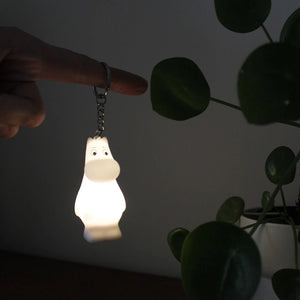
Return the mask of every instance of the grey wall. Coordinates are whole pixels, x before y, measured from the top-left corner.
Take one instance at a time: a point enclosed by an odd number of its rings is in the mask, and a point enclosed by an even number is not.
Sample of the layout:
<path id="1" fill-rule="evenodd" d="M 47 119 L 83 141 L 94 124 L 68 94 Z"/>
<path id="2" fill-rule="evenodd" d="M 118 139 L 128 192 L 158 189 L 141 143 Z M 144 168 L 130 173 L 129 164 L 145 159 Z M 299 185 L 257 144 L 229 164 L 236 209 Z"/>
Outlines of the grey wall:
<path id="1" fill-rule="evenodd" d="M 116 241 L 89 245 L 82 237 L 83 226 L 73 213 L 74 200 L 82 178 L 86 138 L 94 133 L 95 127 L 96 110 L 91 88 L 78 85 L 43 81 L 39 84 L 46 106 L 47 118 L 40 128 L 21 130 L 16 138 L 0 141 L 1 179 L 0 200 L 0 248 L 85 263 L 164 275 L 179 276 L 179 266 L 168 250 L 166 236 L 170 229 L 180 226 L 192 229 L 199 224 L 213 219 L 220 204 L 231 195 L 243 196 L 249 207 L 259 205 L 262 190 L 272 189 L 264 174 L 264 160 L 273 148 L 285 144 L 297 151 L 299 134 L 296 129 L 277 125 L 259 127 L 248 125 L 240 113 L 212 103 L 203 115 L 184 122 L 177 122 L 165 119 L 152 112 L 149 91 L 144 96 L 136 97 L 111 94 L 107 104 L 106 127 L 113 154 L 122 167 L 119 182 L 127 201 L 127 209 L 120 223 L 124 238 Z M 210 85 L 212 96 L 237 104 L 236 77 L 239 68 L 247 55 L 258 46 L 268 41 L 261 30 L 242 35 L 228 31 L 219 24 L 216 18 L 212 1 L 164 1 L 110 0 L 20 1 L 2 0 L 0 6 L 1 25 L 18 27 L 52 44 L 85 54 L 116 67 L 123 68 L 150 79 L 152 68 L 162 59 L 175 56 L 184 56 L 193 59 L 203 71 Z M 284 21 L 299 5 L 299 0 L 281 1 L 275 0 L 266 26 L 276 41 Z M 296 199 L 299 182 L 287 190 L 287 197 L 292 205 Z"/>

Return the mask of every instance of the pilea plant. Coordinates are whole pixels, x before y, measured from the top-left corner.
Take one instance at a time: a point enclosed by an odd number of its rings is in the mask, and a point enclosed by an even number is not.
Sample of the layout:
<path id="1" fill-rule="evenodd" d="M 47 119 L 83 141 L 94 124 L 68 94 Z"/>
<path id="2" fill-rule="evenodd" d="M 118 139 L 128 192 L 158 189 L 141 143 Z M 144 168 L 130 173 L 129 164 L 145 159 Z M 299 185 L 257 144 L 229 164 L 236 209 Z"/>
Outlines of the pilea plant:
<path id="1" fill-rule="evenodd" d="M 269 42 L 255 49 L 246 59 L 240 69 L 237 82 L 239 106 L 211 97 L 209 85 L 203 74 L 196 64 L 188 58 L 178 57 L 163 60 L 154 67 L 151 78 L 151 99 L 153 109 L 162 116 L 175 120 L 185 120 L 203 113 L 211 101 L 224 105 L 242 112 L 249 123 L 256 124 L 268 124 L 276 122 L 300 128 L 300 124 L 294 121 L 300 118 L 300 8 L 295 11 L 286 21 L 281 31 L 279 42 L 274 42 L 263 24 L 271 9 L 271 0 L 214 0 L 217 19 L 229 30 L 241 33 L 250 32 L 261 27 L 268 38 Z M 251 299 L 256 291 L 261 275 L 261 260 L 259 251 L 252 237 L 259 226 L 267 222 L 282 222 L 290 225 L 293 232 L 294 242 L 295 268 L 278 270 L 272 277 L 273 288 L 279 299 L 300 299 L 300 275 L 298 254 L 300 215 L 300 199 L 296 204 L 292 215 L 285 201 L 282 186 L 290 183 L 295 179 L 296 165 L 300 158 L 300 151 L 295 155 L 292 150 L 285 146 L 280 146 L 272 151 L 266 160 L 265 171 L 270 181 L 275 184 L 274 192 L 263 191 L 260 211 L 251 214 L 244 211 L 245 204 L 242 198 L 235 196 L 226 200 L 219 209 L 216 215 L 216 220 L 203 224 L 191 231 L 180 227 L 169 231 L 168 240 L 170 248 L 175 257 L 181 264 L 182 283 L 189 299 Z M 238 227 L 237 223 L 242 214 L 256 215 L 256 221 L 245 228 Z M 280 193 L 282 203 L 281 208 L 274 204 Z"/>

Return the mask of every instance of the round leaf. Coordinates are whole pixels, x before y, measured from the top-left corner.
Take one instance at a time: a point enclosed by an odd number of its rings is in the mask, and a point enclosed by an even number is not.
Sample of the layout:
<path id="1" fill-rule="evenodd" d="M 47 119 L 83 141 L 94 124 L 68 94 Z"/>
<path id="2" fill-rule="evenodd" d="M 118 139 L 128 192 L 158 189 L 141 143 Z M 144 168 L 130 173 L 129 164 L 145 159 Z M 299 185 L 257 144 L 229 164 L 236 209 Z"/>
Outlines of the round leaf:
<path id="1" fill-rule="evenodd" d="M 232 223 L 233 224 L 238 221 L 242 214 L 243 213 L 245 204 L 243 199 L 239 197 L 230 197 L 225 201 L 219 209 L 217 213 L 216 220 L 222 222 Z"/>
<path id="2" fill-rule="evenodd" d="M 265 164 L 265 171 L 268 178 L 272 183 L 277 184 L 288 168 L 294 159 L 295 155 L 291 149 L 285 146 L 280 146 L 273 150 L 268 157 Z M 289 173 L 289 175 L 286 179 L 283 184 L 287 184 L 291 183 L 294 179 L 295 178 L 296 168 L 292 168 L 294 169 Z"/>
<path id="3" fill-rule="evenodd" d="M 261 276 L 261 265 L 259 252 L 255 243 L 248 234 L 236 226 L 222 222 L 209 222 L 198 227 L 187 236 L 182 249 L 181 262 L 182 282 L 189 299 L 237 299 L 242 300 L 251 298 L 255 292 Z"/>
<path id="4" fill-rule="evenodd" d="M 249 122 L 256 124 L 266 124 L 279 121 L 288 121 L 298 119 L 300 116 L 300 57 L 298 48 L 287 44 L 279 43 L 273 43 L 264 45 L 260 47 L 250 54 L 244 63 L 239 73 L 238 82 L 238 94 L 242 111 Z"/>
<path id="5" fill-rule="evenodd" d="M 284 42 L 300 47 L 300 8 L 298 8 L 286 21 L 282 29 L 280 36 L 280 42 Z"/>
<path id="6" fill-rule="evenodd" d="M 186 58 L 182 58 L 172 58 L 164 60 L 157 64 L 152 71 L 151 80 L 151 98 L 153 110 L 165 117 L 175 120 L 185 120 L 201 113 L 207 108 L 210 98 L 210 90 L 207 82 L 201 71 L 194 62 Z"/>
<path id="7" fill-rule="evenodd" d="M 180 261 L 182 247 L 185 239 L 189 232 L 187 229 L 181 228 L 175 228 L 169 232 L 167 240 L 170 248 L 175 258 L 179 261 Z"/>
<path id="8" fill-rule="evenodd" d="M 271 193 L 268 191 L 264 191 L 262 195 L 261 204 L 262 204 L 262 208 L 265 209 L 267 210 L 265 211 L 269 211 L 273 209 L 274 205 L 274 199 L 271 201 L 270 202 L 271 198 Z"/>
<path id="9" fill-rule="evenodd" d="M 250 32 L 260 27 L 268 16 L 271 8 L 271 0 L 215 0 L 215 8 L 217 16 L 222 25 L 228 29 L 235 32 L 243 33 Z"/>
<path id="10" fill-rule="evenodd" d="M 275 292 L 279 299 L 289 300 L 300 299 L 300 270 L 294 269 L 281 269 L 274 274 L 272 278 L 272 285 Z"/>

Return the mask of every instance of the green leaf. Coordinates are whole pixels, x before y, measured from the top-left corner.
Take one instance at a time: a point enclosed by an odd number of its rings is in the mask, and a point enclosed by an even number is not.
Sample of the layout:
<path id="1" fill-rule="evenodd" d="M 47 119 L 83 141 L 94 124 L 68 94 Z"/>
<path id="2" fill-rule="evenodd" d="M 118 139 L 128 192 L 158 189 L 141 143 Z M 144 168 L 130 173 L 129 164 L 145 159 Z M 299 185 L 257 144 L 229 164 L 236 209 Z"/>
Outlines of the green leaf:
<path id="1" fill-rule="evenodd" d="M 275 149 L 271 152 L 266 160 L 265 167 L 265 172 L 268 178 L 272 183 L 277 184 L 294 159 L 295 159 L 295 155 L 293 151 L 289 148 L 285 146 L 280 146 Z M 291 171 L 289 175 L 283 183 L 285 185 L 290 183 L 294 180 L 296 171 L 296 167 L 291 170 Z"/>
<path id="2" fill-rule="evenodd" d="M 232 31 L 242 33 L 250 32 L 260 27 L 268 16 L 271 8 L 271 0 L 215 0 L 215 8 L 218 19 L 223 26 Z"/>
<path id="3" fill-rule="evenodd" d="M 294 269 L 281 269 L 274 274 L 272 278 L 272 285 L 274 290 L 276 294 L 279 298 L 281 300 L 296 300 L 300 299 L 300 270 Z"/>
<path id="4" fill-rule="evenodd" d="M 175 228 L 169 232 L 167 239 L 169 246 L 175 258 L 179 261 L 181 261 L 180 256 L 181 258 L 181 252 L 184 240 L 189 233 L 190 232 L 186 229 L 182 228 Z"/>
<path id="5" fill-rule="evenodd" d="M 244 63 L 239 73 L 238 80 L 238 94 L 242 110 L 248 122 L 256 124 L 266 124 L 281 121 L 289 121 L 298 119 L 300 115 L 300 56 L 298 48 L 284 43 L 274 43 L 263 45 L 250 54 Z"/>
<path id="6" fill-rule="evenodd" d="M 189 234 L 186 239 L 183 246 L 181 258 L 181 269 L 183 285 L 186 293 L 190 299 L 234 299 L 245 300 L 251 299 L 256 289 L 260 279 L 261 273 L 261 264 L 259 252 L 255 243 L 249 235 L 241 229 L 231 224 L 220 222 L 209 222 L 198 227 Z"/>
<path id="7" fill-rule="evenodd" d="M 222 205 L 219 209 L 217 213 L 216 220 L 222 222 L 232 223 L 233 224 L 238 221 L 242 214 L 244 210 L 244 205 L 245 207 L 244 201 L 242 198 L 233 196 L 227 199 Z"/>
<path id="8" fill-rule="evenodd" d="M 271 198 L 271 193 L 268 191 L 264 191 L 262 195 L 261 204 L 262 204 L 262 208 L 267 210 L 265 211 L 267 212 L 273 209 L 274 207 L 274 199 L 271 201 L 270 202 Z"/>
<path id="9" fill-rule="evenodd" d="M 300 47 L 300 8 L 298 8 L 286 21 L 281 31 L 280 38 L 280 42 L 284 42 Z"/>
<path id="10" fill-rule="evenodd" d="M 152 71 L 151 82 L 151 94 L 152 108 L 159 114 L 165 117 L 175 120 L 185 120 L 195 116 L 205 111 L 209 103 L 210 97 L 210 90 L 207 82 L 201 71 L 194 62 L 186 58 L 177 57 L 164 60 L 157 64 Z"/>

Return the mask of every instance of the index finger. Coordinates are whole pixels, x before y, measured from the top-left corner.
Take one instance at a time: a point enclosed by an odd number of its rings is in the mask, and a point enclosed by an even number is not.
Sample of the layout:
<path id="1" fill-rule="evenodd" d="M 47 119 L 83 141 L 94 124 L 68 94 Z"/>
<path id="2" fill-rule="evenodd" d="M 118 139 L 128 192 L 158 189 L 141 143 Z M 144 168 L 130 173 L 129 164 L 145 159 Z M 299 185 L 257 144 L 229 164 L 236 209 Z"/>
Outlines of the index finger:
<path id="1" fill-rule="evenodd" d="M 97 86 L 103 88 L 105 88 L 107 84 L 107 76 L 105 68 L 100 62 L 81 54 L 75 53 L 69 50 L 45 44 L 42 53 L 42 64 L 38 80 L 39 79 L 46 79 L 58 81 L 83 84 Z M 116 92 L 129 95 L 138 95 L 144 93 L 147 88 L 147 81 L 139 76 L 122 70 L 110 67 L 111 73 L 111 84 L 110 89 Z"/>

